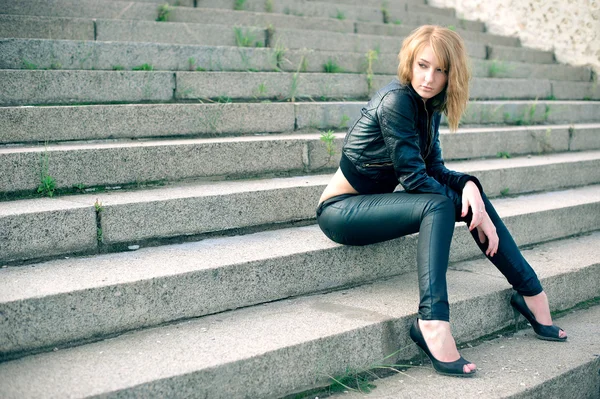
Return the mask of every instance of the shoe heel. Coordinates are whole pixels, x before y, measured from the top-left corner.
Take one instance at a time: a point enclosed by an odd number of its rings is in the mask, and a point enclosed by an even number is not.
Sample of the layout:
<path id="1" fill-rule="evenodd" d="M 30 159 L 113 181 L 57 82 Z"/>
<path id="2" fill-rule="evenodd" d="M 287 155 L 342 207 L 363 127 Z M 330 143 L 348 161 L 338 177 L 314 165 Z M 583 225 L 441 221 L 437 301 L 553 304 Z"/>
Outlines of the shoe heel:
<path id="1" fill-rule="evenodd" d="M 424 365 L 424 354 L 423 350 L 419 347 L 418 348 L 419 355 L 420 365 Z"/>
<path id="2" fill-rule="evenodd" d="M 520 312 L 517 309 L 513 308 L 513 317 L 514 321 L 515 333 L 518 332 L 519 317 L 521 316 Z"/>

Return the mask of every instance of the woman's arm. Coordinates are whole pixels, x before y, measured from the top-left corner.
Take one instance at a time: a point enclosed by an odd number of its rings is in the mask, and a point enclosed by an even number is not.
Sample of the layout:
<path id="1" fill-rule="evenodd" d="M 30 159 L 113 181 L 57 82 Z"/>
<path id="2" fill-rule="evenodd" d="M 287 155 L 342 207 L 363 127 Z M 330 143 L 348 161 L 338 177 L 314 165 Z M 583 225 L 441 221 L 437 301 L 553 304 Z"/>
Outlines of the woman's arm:
<path id="1" fill-rule="evenodd" d="M 439 138 L 439 128 L 441 116 L 440 114 L 436 114 L 433 121 L 434 125 L 434 136 L 430 151 L 425 160 L 428 174 L 443 184 L 447 185 L 457 192 L 462 193 L 463 189 L 468 181 L 472 181 L 476 185 L 480 192 L 484 191 L 478 179 L 474 176 L 463 173 L 450 170 L 445 167 Z"/>
<path id="2" fill-rule="evenodd" d="M 462 206 L 461 199 L 457 192 L 447 185 L 437 180 L 428 174 L 425 162 L 420 153 L 416 116 L 418 115 L 417 105 L 409 95 L 400 91 L 391 91 L 383 97 L 377 110 L 378 117 L 383 138 L 393 164 L 399 182 L 407 192 L 420 193 L 431 193 L 444 195 L 453 201 L 459 215 Z"/>

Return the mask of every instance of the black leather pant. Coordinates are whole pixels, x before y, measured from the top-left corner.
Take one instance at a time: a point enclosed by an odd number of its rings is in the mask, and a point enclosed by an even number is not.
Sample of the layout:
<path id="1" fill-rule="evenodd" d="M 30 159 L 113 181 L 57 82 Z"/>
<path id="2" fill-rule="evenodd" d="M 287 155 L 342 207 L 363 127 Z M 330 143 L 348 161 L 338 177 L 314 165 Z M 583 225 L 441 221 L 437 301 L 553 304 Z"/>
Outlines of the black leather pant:
<path id="1" fill-rule="evenodd" d="M 418 317 L 425 320 L 440 320 L 449 321 L 449 309 L 446 278 L 450 247 L 455 223 L 458 219 L 453 202 L 445 196 L 434 194 L 418 194 L 401 192 L 382 194 L 357 195 L 347 194 L 334 197 L 323 202 L 317 209 L 317 220 L 321 229 L 330 239 L 338 243 L 349 245 L 365 245 L 384 241 L 419 232 L 417 250 L 417 263 L 420 297 Z M 496 228 L 499 239 L 499 248 L 495 255 L 488 258 L 500 271 L 517 292 L 526 296 L 533 296 L 543 291 L 536 274 L 524 258 L 510 234 L 486 196 L 482 193 L 486 210 Z M 488 244 L 479 242 L 477 229 L 473 229 L 471 233 L 479 248 L 485 253 Z M 471 213 L 461 220 L 470 223 Z"/>

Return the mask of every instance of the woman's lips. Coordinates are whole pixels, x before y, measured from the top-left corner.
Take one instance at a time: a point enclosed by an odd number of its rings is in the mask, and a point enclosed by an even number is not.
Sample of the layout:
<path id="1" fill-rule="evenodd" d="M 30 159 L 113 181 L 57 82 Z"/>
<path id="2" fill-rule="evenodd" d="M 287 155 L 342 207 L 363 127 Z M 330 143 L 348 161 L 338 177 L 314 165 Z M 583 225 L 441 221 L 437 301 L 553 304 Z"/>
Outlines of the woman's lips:
<path id="1" fill-rule="evenodd" d="M 421 86 L 422 89 L 426 91 L 432 91 L 433 89 L 433 88 L 425 86 Z"/>

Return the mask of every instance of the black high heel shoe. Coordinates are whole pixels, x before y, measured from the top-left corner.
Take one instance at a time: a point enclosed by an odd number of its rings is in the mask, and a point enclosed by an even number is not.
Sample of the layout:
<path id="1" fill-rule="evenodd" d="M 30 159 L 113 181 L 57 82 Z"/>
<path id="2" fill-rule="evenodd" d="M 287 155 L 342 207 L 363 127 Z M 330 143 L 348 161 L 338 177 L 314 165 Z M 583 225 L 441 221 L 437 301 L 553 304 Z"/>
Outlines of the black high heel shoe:
<path id="1" fill-rule="evenodd" d="M 515 329 L 518 330 L 518 320 L 519 314 L 523 315 L 531 325 L 535 332 L 537 338 L 544 340 L 563 342 L 567 340 L 567 337 L 560 337 L 559 334 L 562 329 L 555 325 L 545 325 L 538 323 L 535 317 L 528 307 L 522 295 L 516 292 L 511 295 L 510 303 L 513 308 L 515 323 Z"/>
<path id="2" fill-rule="evenodd" d="M 461 377 L 473 377 L 477 371 L 475 370 L 465 374 L 463 366 L 471 363 L 461 356 L 458 360 L 451 362 L 441 362 L 434 357 L 429 350 L 418 324 L 418 319 L 416 319 L 410 329 L 410 337 L 422 350 L 429 357 L 436 372 L 443 375 Z"/>

